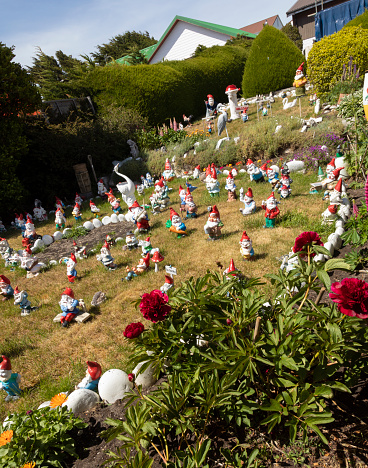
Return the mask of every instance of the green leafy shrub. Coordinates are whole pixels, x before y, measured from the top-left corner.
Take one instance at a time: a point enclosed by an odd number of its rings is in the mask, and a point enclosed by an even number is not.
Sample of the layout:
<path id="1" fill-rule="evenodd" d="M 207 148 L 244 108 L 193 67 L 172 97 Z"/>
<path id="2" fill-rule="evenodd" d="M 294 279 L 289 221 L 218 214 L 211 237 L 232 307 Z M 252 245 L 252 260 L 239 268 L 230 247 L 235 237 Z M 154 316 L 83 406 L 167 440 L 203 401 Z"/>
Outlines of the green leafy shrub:
<path id="1" fill-rule="evenodd" d="M 345 25 L 343 29 L 345 28 L 361 26 L 364 29 L 368 29 L 368 10 L 364 10 L 366 11 L 362 14 L 358 16 L 357 16 Z"/>
<path id="2" fill-rule="evenodd" d="M 340 80 L 344 64 L 347 66 L 351 56 L 359 71 L 361 72 L 365 71 L 368 65 L 368 31 L 359 26 L 351 26 L 353 27 L 344 28 L 339 32 L 323 38 L 314 44 L 308 56 L 308 75 L 309 79 L 313 85 L 315 91 L 320 97 L 325 98 L 329 92 L 336 84 Z"/>
<path id="3" fill-rule="evenodd" d="M 353 216 L 351 216 L 345 225 L 345 231 L 341 237 L 344 241 L 345 245 L 352 244 L 355 248 L 359 246 L 363 246 L 367 243 L 368 239 L 367 207 L 363 201 L 358 210 L 355 205 Z"/>
<path id="4" fill-rule="evenodd" d="M 271 26 L 264 26 L 262 30 L 253 42 L 244 70 L 242 85 L 244 97 L 249 97 L 291 86 L 294 80 L 296 70 L 305 59 L 299 48 L 282 32 Z"/>

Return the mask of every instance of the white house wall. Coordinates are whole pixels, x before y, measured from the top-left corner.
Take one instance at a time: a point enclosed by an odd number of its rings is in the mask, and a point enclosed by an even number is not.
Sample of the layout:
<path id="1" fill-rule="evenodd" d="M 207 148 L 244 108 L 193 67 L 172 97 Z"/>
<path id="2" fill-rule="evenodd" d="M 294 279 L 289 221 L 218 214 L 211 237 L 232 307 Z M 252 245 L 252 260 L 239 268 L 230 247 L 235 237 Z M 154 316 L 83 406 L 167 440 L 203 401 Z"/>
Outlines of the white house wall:
<path id="1" fill-rule="evenodd" d="M 164 60 L 181 60 L 189 58 L 195 51 L 199 44 L 207 47 L 211 47 L 215 45 L 224 45 L 230 36 L 210 30 L 191 24 L 181 21 L 179 21 L 174 27 L 150 62 L 151 63 L 156 63 Z"/>

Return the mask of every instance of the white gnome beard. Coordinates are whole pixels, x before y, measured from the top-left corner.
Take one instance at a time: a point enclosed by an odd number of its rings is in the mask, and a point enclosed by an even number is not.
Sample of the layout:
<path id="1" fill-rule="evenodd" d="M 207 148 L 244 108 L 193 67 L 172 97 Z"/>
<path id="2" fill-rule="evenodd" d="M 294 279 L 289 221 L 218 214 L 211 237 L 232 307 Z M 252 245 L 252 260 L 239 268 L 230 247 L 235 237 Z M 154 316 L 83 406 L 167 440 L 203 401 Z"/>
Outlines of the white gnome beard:
<path id="1" fill-rule="evenodd" d="M 66 295 L 62 295 L 61 299 L 59 303 L 60 305 L 68 308 L 68 310 L 71 306 L 73 302 L 73 299 L 71 297 Z"/>
<path id="2" fill-rule="evenodd" d="M 11 370 L 5 370 L 1 369 L 0 372 L 0 381 L 5 382 L 10 379 L 11 375 Z"/>
<path id="3" fill-rule="evenodd" d="M 213 98 L 209 98 L 208 103 L 211 107 L 212 106 L 214 105 L 214 99 Z"/>

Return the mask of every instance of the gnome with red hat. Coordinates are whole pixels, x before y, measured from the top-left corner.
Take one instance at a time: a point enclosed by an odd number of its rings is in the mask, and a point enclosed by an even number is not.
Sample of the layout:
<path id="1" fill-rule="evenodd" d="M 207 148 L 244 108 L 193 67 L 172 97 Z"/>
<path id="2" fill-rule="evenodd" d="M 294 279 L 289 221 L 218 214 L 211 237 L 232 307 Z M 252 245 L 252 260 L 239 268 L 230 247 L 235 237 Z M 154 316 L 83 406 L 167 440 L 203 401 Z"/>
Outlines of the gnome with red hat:
<path id="1" fill-rule="evenodd" d="M 254 255 L 254 251 L 252 246 L 252 242 L 245 231 L 243 231 L 243 232 L 240 242 L 239 240 L 240 248 L 240 252 L 243 257 L 244 260 L 251 260 Z"/>
<path id="2" fill-rule="evenodd" d="M 77 222 L 82 220 L 82 214 L 80 210 L 80 204 L 78 203 L 76 203 L 73 209 L 72 214 Z"/>
<path id="3" fill-rule="evenodd" d="M 206 187 L 211 197 L 219 196 L 220 189 L 220 185 L 218 180 L 217 177 L 217 172 L 216 168 L 213 164 L 209 169 L 208 173 L 208 175 L 206 170 L 207 175 L 205 179 Z"/>
<path id="4" fill-rule="evenodd" d="M 148 252 L 146 256 L 140 259 L 137 266 L 135 270 L 137 274 L 140 274 L 148 270 L 149 269 L 150 261 L 150 253 Z"/>
<path id="5" fill-rule="evenodd" d="M 74 283 L 75 279 L 77 275 L 77 270 L 76 272 L 75 266 L 77 262 L 77 260 L 74 253 L 71 253 L 71 254 L 70 258 L 66 261 L 67 271 L 67 276 L 70 283 Z"/>
<path id="6" fill-rule="evenodd" d="M 7 396 L 4 401 L 9 401 L 18 399 L 21 393 L 20 384 L 21 378 L 20 374 L 16 373 L 12 373 L 11 368 L 11 364 L 10 359 L 3 355 L 2 356 L 2 361 L 0 364 L 0 389 L 6 390 Z"/>
<path id="7" fill-rule="evenodd" d="M 91 199 L 90 201 L 90 209 L 95 218 L 98 218 L 99 216 L 100 210 Z"/>
<path id="8" fill-rule="evenodd" d="M 74 297 L 74 293 L 71 288 L 66 288 L 63 292 L 61 296 L 61 300 L 59 301 L 59 305 L 61 309 L 62 313 L 60 320 L 63 327 L 68 327 L 70 323 L 80 311 L 77 307 L 79 305 L 79 301 Z"/>
<path id="9" fill-rule="evenodd" d="M 148 215 L 145 209 L 135 200 L 133 204 L 128 208 L 131 213 L 131 217 L 133 221 L 137 226 L 137 232 L 147 232 L 150 228 Z"/>
<path id="10" fill-rule="evenodd" d="M 224 270 L 223 275 L 227 277 L 225 278 L 228 280 L 230 280 L 235 277 L 238 278 L 242 276 L 241 272 L 236 268 L 234 262 L 232 258 L 230 261 L 229 267 Z"/>
<path id="11" fill-rule="evenodd" d="M 28 294 L 25 290 L 19 291 L 18 287 L 16 286 L 14 290 L 14 305 L 19 305 L 19 306 L 21 310 L 21 316 L 29 316 L 32 311 L 37 310 L 38 307 L 33 307 L 32 308 L 31 303 L 28 299 Z"/>
<path id="12" fill-rule="evenodd" d="M 164 180 L 168 182 L 174 179 L 175 177 L 175 173 L 172 168 L 171 165 L 171 164 L 168 158 L 166 158 L 165 167 L 165 169 L 162 174 L 164 178 Z"/>
<path id="13" fill-rule="evenodd" d="M 204 227 L 204 231 L 208 236 L 208 241 L 214 241 L 220 239 L 222 234 L 221 235 L 221 230 L 224 225 L 220 219 L 220 214 L 215 204 L 211 209 L 208 220 L 207 221 Z"/>
<path id="14" fill-rule="evenodd" d="M 277 206 L 277 201 L 274 196 L 274 192 L 273 191 L 266 201 L 262 201 L 262 205 L 261 206 L 265 211 L 265 220 L 266 224 L 262 227 L 267 228 L 274 228 L 275 226 L 277 216 L 280 214 L 280 210 Z"/>
<path id="15" fill-rule="evenodd" d="M 322 224 L 331 224 L 339 219 L 337 205 L 333 204 L 331 204 L 322 214 L 322 219 L 323 217 Z"/>
<path id="16" fill-rule="evenodd" d="M 121 212 L 122 212 L 120 205 L 120 198 L 116 198 L 111 188 L 110 187 L 110 191 L 105 193 L 107 196 L 109 204 L 110 203 L 112 211 L 116 214 L 118 214 Z"/>
<path id="17" fill-rule="evenodd" d="M 163 293 L 167 294 L 168 290 L 172 288 L 174 285 L 174 281 L 173 277 L 169 275 L 165 275 L 165 281 L 164 285 L 160 287 L 160 289 Z"/>
<path id="18" fill-rule="evenodd" d="M 256 166 L 252 160 L 248 159 L 247 164 L 246 162 L 247 172 L 250 177 L 250 181 L 260 182 L 264 182 L 264 176 L 261 170 Z"/>
<path id="19" fill-rule="evenodd" d="M 156 251 L 159 252 L 159 248 L 153 248 L 152 246 L 150 237 L 148 237 L 144 240 L 140 240 L 139 242 L 139 246 L 141 246 L 142 250 L 142 257 L 144 257 L 149 253 L 152 258 L 153 255 Z"/>
<path id="20" fill-rule="evenodd" d="M 303 69 L 304 62 L 297 68 L 296 73 L 294 80 L 293 85 L 296 89 L 296 91 L 295 95 L 298 97 L 305 95 L 305 85 L 307 81 L 306 77 L 304 76 Z"/>
<path id="21" fill-rule="evenodd" d="M 278 190 L 279 193 L 281 198 L 285 199 L 289 197 L 291 193 L 291 188 L 288 186 L 284 184 L 282 184 L 280 188 Z"/>
<path id="22" fill-rule="evenodd" d="M 185 198 L 186 220 L 188 218 L 196 218 L 197 216 L 197 207 L 193 199 L 193 196 L 189 187 L 187 187 L 187 192 Z"/>
<path id="23" fill-rule="evenodd" d="M 48 219 L 47 213 L 45 209 L 41 206 L 41 201 L 37 199 L 35 199 L 34 204 L 35 202 L 35 206 L 33 210 L 34 217 L 35 217 L 37 221 L 41 222 L 43 221 L 47 221 Z"/>
<path id="24" fill-rule="evenodd" d="M 236 191 L 236 187 L 233 175 L 231 171 L 230 171 L 227 177 L 226 182 L 225 188 L 228 192 L 228 197 L 227 202 L 231 202 L 236 200 L 237 198 Z"/>
<path id="25" fill-rule="evenodd" d="M 98 195 L 103 198 L 105 198 L 107 197 L 106 192 L 107 192 L 107 188 L 105 186 L 102 177 L 97 183 L 97 185 Z"/>
<path id="26" fill-rule="evenodd" d="M 336 183 L 340 178 L 340 171 L 345 168 L 341 167 L 335 169 L 329 173 L 326 179 L 322 180 L 321 185 L 322 183 L 322 188 L 325 189 L 323 200 L 329 200 L 330 194 L 333 190 L 336 184 Z M 346 192 L 346 188 L 344 183 L 342 180 L 342 189 L 345 193 Z"/>
<path id="27" fill-rule="evenodd" d="M 83 199 L 77 191 L 76 193 L 74 202 L 75 204 L 79 204 L 80 207 L 83 202 Z"/>
<path id="28" fill-rule="evenodd" d="M 97 392 L 98 390 L 98 385 L 102 372 L 101 366 L 97 362 L 91 361 L 86 361 L 87 365 L 86 376 L 82 380 L 74 389 L 84 389 L 91 390 Z"/>
<path id="29" fill-rule="evenodd" d="M 244 189 L 242 187 L 240 190 L 240 201 L 245 204 L 244 205 L 244 209 L 240 208 L 239 210 L 244 216 L 249 215 L 255 212 L 256 210 L 256 204 L 254 200 L 253 199 L 253 193 L 251 188 L 248 188 L 248 190 L 245 195 L 244 193 Z"/>
<path id="30" fill-rule="evenodd" d="M 205 101 L 206 111 L 206 117 L 210 117 L 218 115 L 217 114 L 217 105 L 218 105 L 213 96 L 214 95 L 208 94 L 207 97 L 207 101 Z"/>
<path id="31" fill-rule="evenodd" d="M 343 183 L 342 179 L 339 179 L 333 191 L 331 191 L 329 196 L 330 204 L 336 205 L 338 210 L 338 214 L 343 221 L 346 223 L 350 216 L 350 202 L 347 196 L 346 192 L 343 192 Z"/>
<path id="32" fill-rule="evenodd" d="M 179 188 L 180 206 L 180 210 L 181 212 L 185 212 L 186 211 L 185 206 L 185 201 L 186 191 L 180 184 Z"/>
<path id="33" fill-rule="evenodd" d="M 55 204 L 56 210 L 61 210 L 64 215 L 64 204 L 61 200 L 61 199 L 56 196 L 55 197 L 55 201 L 56 199 Z"/>
<path id="34" fill-rule="evenodd" d="M 27 216 L 25 227 L 25 229 L 22 233 L 23 238 L 27 238 L 31 241 L 35 240 L 36 236 L 35 226 L 29 216 Z"/>
<path id="35" fill-rule="evenodd" d="M 192 178 L 194 179 L 198 179 L 201 172 L 200 165 L 199 165 L 195 167 L 193 171 Z"/>
<path id="36" fill-rule="evenodd" d="M 12 298 L 14 294 L 14 291 L 11 285 L 10 281 L 6 276 L 2 275 L 0 275 L 0 293 L 3 297 L 2 301 L 4 301 L 8 300 Z"/>
<path id="37" fill-rule="evenodd" d="M 172 208 L 170 208 L 170 218 L 171 219 L 166 222 L 166 227 L 172 232 L 176 233 L 178 238 L 179 238 L 183 237 L 187 235 L 186 231 L 186 227 L 184 223 L 182 222 L 181 218 L 176 211 Z"/>
<path id="38" fill-rule="evenodd" d="M 118 267 L 117 266 L 114 262 L 114 258 L 112 256 L 110 252 L 110 247 L 107 241 L 106 240 L 103 246 L 102 246 L 100 250 L 100 254 L 96 255 L 97 260 L 101 262 L 108 270 L 114 270 Z"/>
<path id="39" fill-rule="evenodd" d="M 55 213 L 55 221 L 56 229 L 60 230 L 65 228 L 66 219 L 63 212 L 60 208 L 58 208 Z"/>
<path id="40" fill-rule="evenodd" d="M 26 270 L 27 272 L 27 278 L 31 278 L 37 276 L 38 276 L 40 269 L 44 266 L 43 264 L 38 262 L 38 258 L 32 256 L 32 251 L 29 244 L 23 251 L 22 256 L 21 258 L 20 256 L 20 267 Z"/>
<path id="41" fill-rule="evenodd" d="M 126 234 L 126 246 L 123 247 L 124 250 L 129 249 L 127 250 L 132 250 L 138 248 L 139 246 L 139 242 L 135 235 L 132 231 L 128 231 Z"/>

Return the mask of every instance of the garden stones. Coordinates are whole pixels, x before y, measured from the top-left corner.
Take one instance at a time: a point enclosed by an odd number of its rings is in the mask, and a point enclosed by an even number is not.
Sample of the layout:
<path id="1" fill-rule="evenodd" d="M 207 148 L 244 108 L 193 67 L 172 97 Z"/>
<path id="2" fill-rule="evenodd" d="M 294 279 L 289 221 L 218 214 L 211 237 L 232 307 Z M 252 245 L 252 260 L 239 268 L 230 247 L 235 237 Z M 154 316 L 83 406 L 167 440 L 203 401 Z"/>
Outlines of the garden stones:
<path id="1" fill-rule="evenodd" d="M 119 222 L 118 216 L 115 213 L 110 216 L 111 222 L 115 224 Z"/>
<path id="2" fill-rule="evenodd" d="M 110 369 L 101 376 L 98 386 L 98 391 L 101 398 L 111 404 L 118 400 L 123 398 L 133 387 L 132 383 L 129 379 L 128 374 L 123 371 L 119 369 Z"/>
<path id="3" fill-rule="evenodd" d="M 95 392 L 91 390 L 85 388 L 81 388 L 74 391 L 69 395 L 67 399 L 62 405 L 62 407 L 66 406 L 70 410 L 72 410 L 73 414 L 76 415 L 83 413 L 92 409 L 99 403 L 100 399 L 99 395 Z"/>
<path id="4" fill-rule="evenodd" d="M 109 216 L 105 216 L 102 220 L 102 224 L 105 225 L 107 225 L 111 223 L 111 218 Z"/>
<path id="5" fill-rule="evenodd" d="M 47 246 L 51 245 L 54 241 L 53 237 L 47 234 L 46 234 L 42 236 L 42 240 L 45 245 Z"/>
<path id="6" fill-rule="evenodd" d="M 54 241 L 59 241 L 63 238 L 63 234 L 59 231 L 55 231 L 55 232 L 52 237 L 54 238 Z"/>
<path id="7" fill-rule="evenodd" d="M 136 366 L 132 372 L 136 377 L 135 378 L 135 384 L 138 386 L 142 386 L 142 390 L 146 390 L 157 382 L 157 380 L 154 376 L 154 369 L 152 365 L 150 364 L 146 370 L 142 372 L 137 375 L 140 369 L 146 362 L 147 361 L 142 361 L 144 362 L 141 362 Z"/>
<path id="8" fill-rule="evenodd" d="M 86 221 L 83 225 L 84 228 L 89 231 L 93 230 L 95 228 L 94 224 L 90 221 Z"/>
<path id="9" fill-rule="evenodd" d="M 92 222 L 94 227 L 97 228 L 103 227 L 102 226 L 103 224 L 102 223 L 99 219 L 93 219 Z"/>

